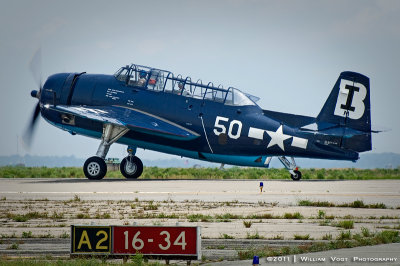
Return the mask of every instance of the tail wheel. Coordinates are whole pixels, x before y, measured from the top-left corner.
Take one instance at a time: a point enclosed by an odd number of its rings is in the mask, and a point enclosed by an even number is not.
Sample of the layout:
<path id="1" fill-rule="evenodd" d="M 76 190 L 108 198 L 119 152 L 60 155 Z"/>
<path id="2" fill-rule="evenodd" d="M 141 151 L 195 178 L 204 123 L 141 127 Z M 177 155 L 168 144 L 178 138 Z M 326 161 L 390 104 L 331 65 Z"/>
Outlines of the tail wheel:
<path id="1" fill-rule="evenodd" d="M 294 176 L 292 173 L 291 176 L 292 180 L 297 181 L 299 181 L 301 179 L 302 175 L 300 171 L 296 170 L 294 170 Z"/>
<path id="2" fill-rule="evenodd" d="M 128 156 L 124 158 L 120 164 L 120 170 L 123 176 L 129 179 L 136 179 L 142 174 L 143 170 L 143 164 L 141 160 L 138 157 L 134 156 Z"/>
<path id="3" fill-rule="evenodd" d="M 98 156 L 94 156 L 89 158 L 85 161 L 83 168 L 84 173 L 87 178 L 91 180 L 100 180 L 106 175 L 107 171 L 107 166 L 104 160 Z"/>

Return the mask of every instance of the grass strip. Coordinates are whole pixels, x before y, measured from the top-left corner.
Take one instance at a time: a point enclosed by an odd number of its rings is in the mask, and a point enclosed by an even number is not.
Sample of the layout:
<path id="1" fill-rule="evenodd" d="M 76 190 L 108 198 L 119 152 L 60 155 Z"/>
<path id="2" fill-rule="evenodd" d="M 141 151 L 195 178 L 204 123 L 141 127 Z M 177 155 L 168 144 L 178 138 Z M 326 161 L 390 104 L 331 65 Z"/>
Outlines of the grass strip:
<path id="1" fill-rule="evenodd" d="M 384 203 L 380 203 L 366 204 L 361 200 L 357 200 L 349 203 L 336 204 L 331 202 L 323 201 L 299 200 L 301 201 L 298 201 L 298 206 L 302 206 L 323 207 L 342 207 L 357 208 L 361 208 L 382 209 L 386 209 L 387 207 Z"/>
<path id="2" fill-rule="evenodd" d="M 281 169 L 245 168 L 233 167 L 222 170 L 218 168 L 171 168 L 145 167 L 141 179 L 265 179 L 288 179 L 289 175 L 286 169 Z M 357 169 L 353 168 L 339 169 L 318 169 L 310 168 L 301 170 L 303 179 L 349 180 L 388 179 L 400 179 L 400 168 L 390 169 Z M 60 167 L 58 168 L 9 166 L 0 167 L 0 178 L 85 178 L 81 167 Z M 119 171 L 107 171 L 107 178 L 124 178 Z"/>
<path id="3" fill-rule="evenodd" d="M 336 240 L 332 240 L 328 242 L 317 242 L 301 245 L 294 247 L 288 247 L 274 248 L 270 247 L 256 248 L 250 248 L 250 249 L 238 252 L 239 258 L 242 260 L 246 260 L 251 259 L 255 256 L 264 257 L 281 256 L 306 253 L 323 251 L 346 248 L 384 244 L 393 243 L 399 243 L 400 241 L 399 232 L 392 230 L 379 231 L 381 232 L 371 233 L 363 231 L 359 234 L 351 235 L 350 231 L 345 232 L 343 231 Z"/>

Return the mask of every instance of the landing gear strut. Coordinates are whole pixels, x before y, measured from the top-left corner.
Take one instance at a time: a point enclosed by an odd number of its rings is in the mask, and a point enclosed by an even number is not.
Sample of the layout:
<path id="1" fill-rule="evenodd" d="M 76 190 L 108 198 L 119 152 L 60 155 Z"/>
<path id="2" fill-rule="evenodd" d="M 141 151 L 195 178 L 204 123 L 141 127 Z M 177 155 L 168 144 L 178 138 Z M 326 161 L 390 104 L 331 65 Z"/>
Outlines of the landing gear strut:
<path id="1" fill-rule="evenodd" d="M 278 156 L 278 158 L 285 167 L 290 172 L 292 180 L 297 181 L 298 181 L 301 179 L 302 175 L 297 166 L 293 157 L 291 157 L 291 161 L 290 161 L 284 156 Z"/>
<path id="2" fill-rule="evenodd" d="M 111 145 L 125 134 L 130 129 L 112 124 L 103 124 L 103 130 L 102 139 L 96 154 L 96 156 L 91 157 L 85 161 L 83 168 L 84 173 L 87 178 L 93 180 L 100 180 L 106 175 L 107 171 L 107 166 L 104 160 L 108 152 Z"/>
<path id="3" fill-rule="evenodd" d="M 128 152 L 128 156 L 123 159 L 120 165 L 120 170 L 122 174 L 122 175 L 128 179 L 136 179 L 142 174 L 143 170 L 143 164 L 141 160 L 137 157 L 133 155 L 136 153 L 136 148 L 131 147 L 129 146 L 127 150 Z"/>

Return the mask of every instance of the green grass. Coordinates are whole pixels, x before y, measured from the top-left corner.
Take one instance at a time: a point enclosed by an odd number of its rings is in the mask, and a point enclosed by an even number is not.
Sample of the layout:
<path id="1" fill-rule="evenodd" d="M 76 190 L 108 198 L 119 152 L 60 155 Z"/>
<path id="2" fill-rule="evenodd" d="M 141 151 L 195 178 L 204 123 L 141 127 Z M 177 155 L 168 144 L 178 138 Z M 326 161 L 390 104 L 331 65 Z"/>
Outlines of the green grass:
<path id="1" fill-rule="evenodd" d="M 253 234 L 250 234 L 248 231 L 247 234 L 246 239 L 264 239 L 264 237 L 259 235 L 259 233 L 257 232 Z"/>
<path id="2" fill-rule="evenodd" d="M 76 202 L 80 202 L 81 201 L 80 197 L 76 194 L 75 193 L 73 200 L 71 201 Z"/>
<path id="3" fill-rule="evenodd" d="M 285 219 L 301 219 L 303 218 L 303 214 L 302 216 L 299 212 L 294 212 L 296 213 L 285 213 L 283 217 Z"/>
<path id="4" fill-rule="evenodd" d="M 331 224 L 331 220 L 327 219 L 325 219 L 319 222 L 320 227 L 321 226 L 330 226 Z"/>
<path id="5" fill-rule="evenodd" d="M 310 239 L 310 235 L 308 234 L 304 235 L 294 234 L 294 240 L 308 240 Z"/>
<path id="6" fill-rule="evenodd" d="M 342 207 L 357 208 L 361 208 L 382 209 L 386 209 L 387 207 L 386 205 L 382 203 L 378 203 L 366 204 L 361 200 L 357 200 L 349 203 L 336 204 L 331 202 L 323 201 L 300 200 L 299 200 L 298 203 L 299 206 L 303 206 L 324 207 Z"/>
<path id="7" fill-rule="evenodd" d="M 322 240 L 332 240 L 333 239 L 332 234 L 326 233 L 322 238 Z"/>
<path id="8" fill-rule="evenodd" d="M 54 211 L 51 217 L 49 218 L 52 218 L 54 220 L 59 220 L 64 218 L 64 213 L 58 213 Z"/>
<path id="9" fill-rule="evenodd" d="M 283 236 L 278 234 L 278 235 L 273 236 L 271 239 L 276 240 L 282 240 L 285 238 Z"/>
<path id="10" fill-rule="evenodd" d="M 87 213 L 78 213 L 76 216 L 77 219 L 92 219 L 92 217 Z"/>
<path id="11" fill-rule="evenodd" d="M 189 221 L 190 222 L 199 222 L 197 221 L 205 222 L 209 222 L 213 219 L 212 218 L 210 215 L 198 214 L 191 214 L 187 216 L 187 218 Z"/>
<path id="12" fill-rule="evenodd" d="M 154 204 L 153 201 L 149 201 L 148 205 L 147 205 L 143 207 L 145 211 L 146 210 L 158 210 L 159 205 L 158 204 Z"/>
<path id="13" fill-rule="evenodd" d="M 326 215 L 325 211 L 321 210 L 318 210 L 318 219 L 324 219 Z"/>
<path id="14" fill-rule="evenodd" d="M 305 206 L 322 207 L 334 207 L 337 206 L 333 203 L 326 201 L 317 201 L 303 200 L 299 200 L 298 203 L 299 206 Z"/>
<path id="15" fill-rule="evenodd" d="M 15 243 L 11 244 L 11 245 L 7 247 L 7 249 L 12 250 L 18 250 L 19 248 L 19 244 L 18 243 Z"/>
<path id="16" fill-rule="evenodd" d="M 231 222 L 235 220 L 243 220 L 243 226 L 250 226 L 257 221 L 261 223 L 263 219 L 304 219 L 303 215 L 298 212 L 292 213 L 285 213 L 285 216 L 274 215 L 267 213 L 245 215 L 228 213 L 221 213 L 213 215 L 201 214 L 189 214 L 185 213 L 181 214 L 173 213 L 167 214 L 163 212 L 159 213 L 158 212 L 146 211 L 140 209 L 129 214 L 129 218 L 136 219 L 186 219 L 190 222 Z M 50 216 L 46 213 L 31 212 L 26 214 L 18 214 L 8 213 L 0 214 L 0 218 L 7 218 L 19 222 L 25 222 L 31 219 L 37 219 L 42 218 L 47 219 L 51 219 L 56 221 L 64 218 L 65 213 L 58 213 L 54 212 Z M 115 214 L 104 212 L 106 213 L 96 212 L 95 214 L 89 213 L 87 209 L 81 208 L 79 213 L 74 214 L 74 219 L 108 219 L 115 218 Z M 157 210 L 158 208 L 150 208 L 153 210 Z M 148 204 L 143 206 L 149 206 Z"/>
<path id="17" fill-rule="evenodd" d="M 53 236 L 49 231 L 47 234 L 42 235 L 38 235 L 37 238 L 55 238 L 54 234 Z"/>
<path id="18" fill-rule="evenodd" d="M 289 175 L 286 169 L 277 169 L 273 168 L 269 169 L 257 168 L 242 168 L 234 167 L 221 170 L 217 168 L 171 168 L 145 167 L 141 178 L 144 179 L 288 179 Z M 370 179 L 400 179 L 400 168 L 390 169 L 356 169 L 352 168 L 344 169 L 317 169 L 311 168 L 302 170 L 303 179 L 359 179 L 363 180 Z M 0 177 L 5 178 L 85 178 L 81 167 L 62 167 L 58 168 L 36 167 L 5 166 L 0 168 Z M 108 171 L 107 178 L 118 178 L 125 179 L 119 171 Z"/>
<path id="19" fill-rule="evenodd" d="M 351 235 L 350 231 L 342 231 L 336 240 L 332 240 L 332 235 L 326 235 L 324 238 L 331 241 L 323 242 L 316 242 L 305 245 L 290 247 L 275 248 L 266 246 L 261 248 L 252 248 L 238 252 L 239 258 L 243 260 L 247 259 L 251 259 L 256 255 L 260 257 L 283 256 L 283 255 L 298 254 L 323 251 L 346 248 L 384 244 L 391 243 L 400 243 L 399 231 L 390 230 L 373 233 L 369 237 L 359 234 Z"/>
<path id="20" fill-rule="evenodd" d="M 70 235 L 66 232 L 65 232 L 61 234 L 60 237 L 61 238 L 70 238 Z"/>
<path id="21" fill-rule="evenodd" d="M 362 227 L 361 230 L 361 232 L 364 237 L 370 237 L 371 235 L 371 234 L 368 228 Z"/>
<path id="22" fill-rule="evenodd" d="M 244 224 L 245 228 L 250 228 L 252 224 L 252 221 L 243 221 L 243 226 Z"/>
<path id="23" fill-rule="evenodd" d="M 350 220 L 343 220 L 345 221 L 340 221 L 335 224 L 337 228 L 338 227 L 346 229 L 353 229 L 354 227 L 354 221 Z"/>
<path id="24" fill-rule="evenodd" d="M 251 214 L 246 216 L 245 218 L 248 219 L 278 219 L 282 218 L 278 215 L 273 215 L 269 213 L 266 213 L 262 214 Z"/>
<path id="25" fill-rule="evenodd" d="M 341 231 L 339 235 L 337 236 L 337 240 L 344 240 L 351 239 L 351 235 L 352 237 L 350 230 L 346 231 Z"/>
<path id="26" fill-rule="evenodd" d="M 25 222 L 31 219 L 37 219 L 44 218 L 48 218 L 48 214 L 46 213 L 32 212 L 28 212 L 30 213 L 23 214 L 19 214 L 7 213 L 6 216 L 9 219 L 11 219 L 17 222 Z"/>
<path id="27" fill-rule="evenodd" d="M 112 216 L 108 213 L 104 213 L 102 214 L 98 213 L 93 217 L 96 219 L 110 219 L 111 217 Z M 88 218 L 90 219 L 90 215 Z"/>
<path id="28" fill-rule="evenodd" d="M 234 239 L 234 237 L 230 235 L 226 234 L 222 234 L 221 233 L 220 238 L 227 239 Z"/>
<path id="29" fill-rule="evenodd" d="M 245 216 L 243 215 L 229 213 L 225 213 L 217 214 L 213 216 L 201 214 L 191 214 L 184 216 L 191 222 L 199 222 L 197 221 L 206 222 L 231 222 L 231 220 L 236 220 L 240 219 L 244 220 L 246 219 L 251 220 L 274 219 L 301 219 L 304 217 L 298 212 L 293 213 L 285 213 L 284 217 L 277 215 L 273 215 L 268 213 L 266 214 L 253 214 Z M 142 215 L 134 218 L 150 218 L 151 214 L 146 215 Z M 244 221 L 245 228 L 248 222 Z"/>
<path id="30" fill-rule="evenodd" d="M 33 236 L 31 231 L 25 232 L 26 231 L 22 232 L 22 238 L 32 238 Z"/>
<path id="31" fill-rule="evenodd" d="M 349 203 L 339 204 L 336 206 L 341 207 L 359 208 L 372 208 L 385 209 L 387 208 L 385 204 L 381 203 L 367 204 L 363 204 L 365 203 L 361 200 L 356 200 L 356 201 Z"/>
<path id="32" fill-rule="evenodd" d="M 238 215 L 229 213 L 225 213 L 223 214 L 219 214 L 215 215 L 215 219 L 222 220 L 241 219 L 243 219 L 243 216 L 242 215 Z"/>

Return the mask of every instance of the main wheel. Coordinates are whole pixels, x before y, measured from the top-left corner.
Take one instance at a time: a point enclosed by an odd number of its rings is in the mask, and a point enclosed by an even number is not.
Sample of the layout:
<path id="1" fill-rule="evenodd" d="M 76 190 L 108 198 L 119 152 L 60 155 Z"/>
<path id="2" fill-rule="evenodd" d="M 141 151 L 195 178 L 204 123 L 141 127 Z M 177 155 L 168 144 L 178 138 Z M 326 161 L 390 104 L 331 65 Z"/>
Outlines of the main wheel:
<path id="1" fill-rule="evenodd" d="M 300 171 L 296 170 L 294 170 L 294 174 L 295 172 L 294 176 L 292 173 L 291 176 L 292 180 L 297 181 L 299 181 L 301 179 L 302 175 Z"/>
<path id="2" fill-rule="evenodd" d="M 124 158 L 120 164 L 120 170 L 123 176 L 129 179 L 136 179 L 142 174 L 143 170 L 143 164 L 141 160 L 138 157 L 134 156 L 128 156 Z"/>
<path id="3" fill-rule="evenodd" d="M 94 156 L 89 158 L 85 161 L 83 168 L 84 173 L 87 178 L 91 180 L 100 180 L 106 175 L 107 171 L 107 166 L 104 160 L 98 156 Z"/>

